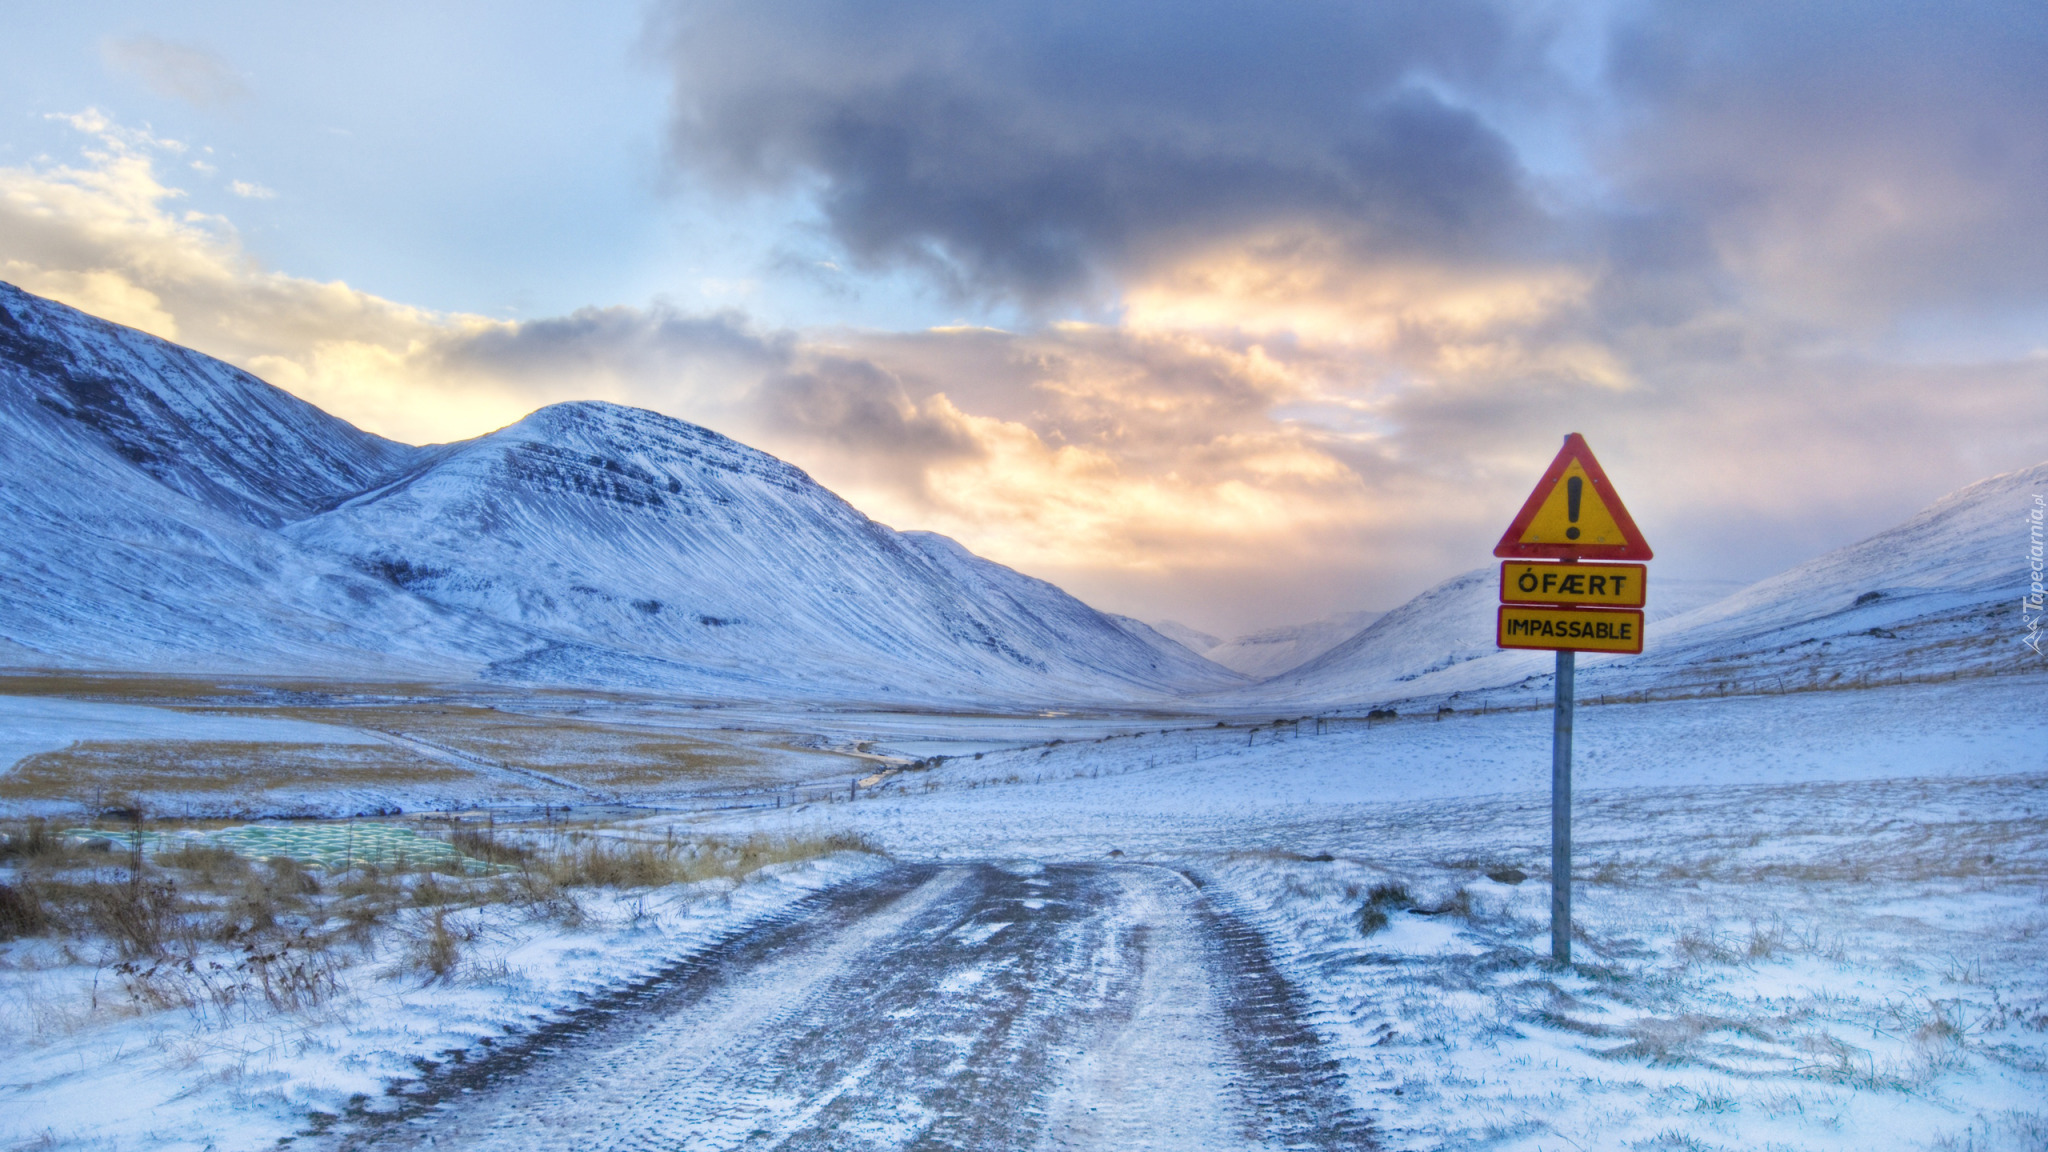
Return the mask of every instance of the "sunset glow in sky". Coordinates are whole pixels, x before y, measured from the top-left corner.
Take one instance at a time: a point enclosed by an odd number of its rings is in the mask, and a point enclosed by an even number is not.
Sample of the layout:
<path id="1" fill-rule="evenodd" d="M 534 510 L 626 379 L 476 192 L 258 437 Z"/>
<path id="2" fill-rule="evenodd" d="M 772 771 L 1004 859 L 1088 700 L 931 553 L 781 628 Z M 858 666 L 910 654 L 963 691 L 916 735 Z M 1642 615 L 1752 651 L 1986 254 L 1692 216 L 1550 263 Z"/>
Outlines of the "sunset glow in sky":
<path id="1" fill-rule="evenodd" d="M 1754 578 L 1889 525 L 1955 486 L 2048 458 L 2048 11 L 2038 3 L 975 3 L 724 0 L 708 3 L 11 6 L 0 66 L 0 279 L 221 356 L 368 429 L 416 443 L 476 436 L 557 399 L 616 399 L 698 422 L 793 461 L 884 523 L 935 530 L 1114 611 L 1228 633 L 1398 602 L 1480 563 L 1566 432 L 1585 433 L 1671 575 Z"/>

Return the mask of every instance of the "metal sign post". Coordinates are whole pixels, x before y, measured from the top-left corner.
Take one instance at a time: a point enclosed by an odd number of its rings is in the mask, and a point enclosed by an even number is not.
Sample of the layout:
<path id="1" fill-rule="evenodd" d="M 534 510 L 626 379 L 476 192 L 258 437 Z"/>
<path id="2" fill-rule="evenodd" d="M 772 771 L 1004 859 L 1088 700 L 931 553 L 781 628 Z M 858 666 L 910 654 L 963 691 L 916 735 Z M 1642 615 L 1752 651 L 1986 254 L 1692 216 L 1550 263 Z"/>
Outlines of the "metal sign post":
<path id="1" fill-rule="evenodd" d="M 1495 549 L 1495 555 L 1511 561 L 1502 565 L 1496 646 L 1506 649 L 1555 649 L 1551 835 L 1551 955 L 1558 964 L 1571 964 L 1572 899 L 1571 768 L 1575 704 L 1575 652 L 1641 653 L 1647 571 L 1641 564 L 1588 563 L 1584 560 L 1649 560 L 1653 555 L 1582 436 L 1572 433 Z"/>
<path id="2" fill-rule="evenodd" d="M 1552 846 L 1551 953 L 1557 964 L 1571 964 L 1571 770 L 1575 693 L 1575 651 L 1559 650 L 1556 654 L 1552 773 Z"/>

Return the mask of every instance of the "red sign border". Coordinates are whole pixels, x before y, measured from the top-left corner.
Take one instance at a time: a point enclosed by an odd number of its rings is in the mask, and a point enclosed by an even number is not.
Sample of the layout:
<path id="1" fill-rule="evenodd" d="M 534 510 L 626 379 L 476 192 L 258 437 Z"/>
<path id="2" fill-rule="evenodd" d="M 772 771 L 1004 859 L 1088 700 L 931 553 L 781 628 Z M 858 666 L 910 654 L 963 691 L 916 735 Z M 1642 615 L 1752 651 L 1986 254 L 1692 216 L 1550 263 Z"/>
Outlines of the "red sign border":
<path id="1" fill-rule="evenodd" d="M 1646 623 L 1642 608 L 1615 608 L 1568 606 L 1544 604 L 1502 604 L 1497 607 L 1496 630 L 1496 648 L 1509 651 L 1568 651 L 1602 653 L 1614 655 L 1641 655 L 1645 639 Z M 1541 609 L 1595 613 L 1604 615 L 1631 616 L 1636 619 L 1636 646 L 1632 649 L 1574 647 L 1570 644 L 1512 645 L 1504 643 L 1504 614 L 1511 609 Z"/>
<path id="2" fill-rule="evenodd" d="M 1510 564 L 1543 562 L 1524 559 L 1508 559 L 1501 562 L 1499 577 L 1500 583 L 1499 599 L 1502 603 L 1523 606 L 1643 609 L 1647 604 L 1647 566 L 1640 563 L 1619 563 L 1559 561 L 1554 563 L 1574 563 L 1578 566 L 1611 569 L 1634 569 L 1638 574 L 1644 599 L 1633 605 L 1563 601 L 1530 600 L 1518 592 L 1511 595 L 1507 581 L 1507 569 Z"/>
<path id="3" fill-rule="evenodd" d="M 1492 553 L 1503 559 L 1592 559 L 1648 561 L 1655 556 L 1581 434 L 1571 433 Z M 1522 543 L 1518 540 L 1540 510 L 1545 497 L 1555 486 L 1574 458 L 1578 460 L 1625 539 L 1623 544 L 1597 545 Z"/>

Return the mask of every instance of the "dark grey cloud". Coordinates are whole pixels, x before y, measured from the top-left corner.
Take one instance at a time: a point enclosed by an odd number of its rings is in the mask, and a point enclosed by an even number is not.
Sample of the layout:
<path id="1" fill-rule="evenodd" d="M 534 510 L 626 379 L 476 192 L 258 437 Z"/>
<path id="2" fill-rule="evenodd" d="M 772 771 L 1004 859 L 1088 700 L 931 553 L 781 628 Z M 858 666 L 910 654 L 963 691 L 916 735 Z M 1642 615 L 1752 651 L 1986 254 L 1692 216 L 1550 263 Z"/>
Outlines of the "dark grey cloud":
<path id="1" fill-rule="evenodd" d="M 802 366 L 765 378 L 749 397 L 750 414 L 786 436 L 823 441 L 871 455 L 888 468 L 919 476 L 932 462 L 978 455 L 979 447 L 957 422 L 916 403 L 895 373 L 867 358 L 826 353 L 808 357 Z"/>
<path id="2" fill-rule="evenodd" d="M 625 307 L 585 308 L 563 317 L 531 321 L 507 328 L 490 328 L 448 343 L 444 353 L 447 364 L 506 378 L 542 382 L 597 373 L 643 382 L 682 383 L 688 378 L 748 379 L 786 366 L 792 359 L 798 342 L 791 332 L 762 332 L 736 311 L 698 315 L 659 304 L 647 309 Z"/>
<path id="3" fill-rule="evenodd" d="M 663 31 L 677 74 L 672 143 L 687 174 L 742 185 L 812 185 L 832 233 L 859 262 L 926 266 L 958 289 L 1039 301 L 1085 290 L 1189 243 L 1277 224 L 1315 225 L 1373 253 L 1450 255 L 1509 243 L 1538 220 L 1511 147 L 1451 91 L 1494 92 L 1540 74 L 1539 38 L 1484 3 L 1080 3 L 792 0 L 680 4 Z"/>
<path id="4" fill-rule="evenodd" d="M 1601 324 L 1677 324 L 1702 310 L 1763 303 L 1801 321 L 1886 320 L 1896 308 L 2041 308 L 2048 292 L 2048 6 L 2031 0 L 1833 5 L 1708 0 L 1621 4 L 1145 2 L 1112 5 L 1030 0 L 961 5 L 922 0 L 676 0 L 658 28 L 676 76 L 671 141 L 684 178 L 812 194 L 831 236 L 860 265 L 920 267 L 960 293 L 1041 302 L 1101 301 L 1195 246 L 1301 228 L 1316 231 L 1354 263 L 1512 264 L 1564 259 L 1598 274 Z"/>

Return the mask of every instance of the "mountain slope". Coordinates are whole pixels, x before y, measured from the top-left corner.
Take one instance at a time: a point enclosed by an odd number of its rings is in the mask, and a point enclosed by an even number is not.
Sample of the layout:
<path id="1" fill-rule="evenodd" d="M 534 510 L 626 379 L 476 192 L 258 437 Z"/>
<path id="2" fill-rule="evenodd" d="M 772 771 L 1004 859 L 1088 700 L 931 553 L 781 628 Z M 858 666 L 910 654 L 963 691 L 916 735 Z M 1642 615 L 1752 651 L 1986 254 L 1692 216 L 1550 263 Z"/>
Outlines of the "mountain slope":
<path id="1" fill-rule="evenodd" d="M 1004 622 L 1013 635 L 1034 637 L 1051 646 L 1051 661 L 1088 651 L 1087 665 L 1137 687 L 1166 681 L 1188 690 L 1239 683 L 1243 681 L 1139 620 L 1092 609 L 1052 584 L 980 558 L 947 536 L 912 530 L 900 535 L 965 591 L 970 602 Z"/>
<path id="2" fill-rule="evenodd" d="M 2048 462 L 1980 481 L 1950 494 L 1893 528 L 1809 561 L 1668 622 L 1662 631 L 1651 631 L 1644 655 L 1627 662 L 1629 677 L 1673 684 L 1805 687 L 1861 679 L 2043 667 L 2042 658 L 2025 647 L 2019 604 L 2027 589 L 2026 520 L 2036 495 L 2048 491 Z"/>
<path id="3" fill-rule="evenodd" d="M 1097 612 L 1056 588 L 976 557 L 948 539 L 880 526 L 788 464 L 709 431 L 650 412 L 597 403 L 556 405 L 475 441 L 419 449 L 376 438 L 212 358 L 0 284 L 0 427 L 10 466 L 0 478 L 0 650 L 10 664 L 334 676 L 485 676 L 534 682 L 648 687 L 716 697 L 1028 706 L 1153 703 L 1242 681 L 1142 626 Z"/>
<path id="4" fill-rule="evenodd" d="M 1636 657 L 1579 656 L 1581 693 L 1623 693 L 1643 690 L 1780 691 L 1890 678 L 2044 666 L 2025 647 L 2017 607 L 2026 582 L 2020 555 L 2024 521 L 2033 493 L 2048 491 L 2048 463 L 1981 481 L 1951 494 L 1891 529 L 1738 590 L 1716 582 L 1663 580 L 1651 569 L 1646 652 Z M 1269 706 L 1323 706 L 1431 699 L 1528 684 L 1549 674 L 1553 658 L 1549 652 L 1504 652 L 1493 648 L 1498 569 L 1490 565 L 1453 578 L 1421 594 L 1322 656 L 1267 682 L 1217 698 Z"/>
<path id="5" fill-rule="evenodd" d="M 372 436 L 230 365 L 158 338 L 68 309 L 0 281 L 0 388 L 12 404 L 34 403 L 63 420 L 77 438 L 94 440 L 166 488 L 249 523 L 270 528 L 310 514 L 431 456 L 433 452 Z"/>
<path id="6" fill-rule="evenodd" d="M 306 553 L 267 529 L 423 455 L 358 431 L 224 364 L 0 284 L 0 433 L 8 466 L 0 471 L 0 628 L 10 664 L 190 671 L 232 671 L 325 668 L 335 675 L 441 675 L 521 643 L 488 623 L 460 620 L 344 563 Z"/>
<path id="7" fill-rule="evenodd" d="M 1157 633 L 1199 654 L 1205 654 L 1225 642 L 1221 639 L 1174 620 L 1160 620 L 1147 625 Z"/>
<path id="8" fill-rule="evenodd" d="M 1541 661 L 1526 653 L 1503 653 L 1494 647 L 1494 611 L 1498 602 L 1496 570 L 1488 566 L 1467 572 L 1443 582 L 1381 616 L 1354 635 L 1312 659 L 1243 693 L 1249 698 L 1265 701 L 1387 700 L 1430 690 L 1447 691 L 1434 685 L 1454 678 L 1458 685 L 1511 681 L 1530 673 Z M 1431 680 L 1429 688 L 1418 688 L 1416 681 Z"/>
<path id="9" fill-rule="evenodd" d="M 428 601 L 514 623 L 549 638 L 560 649 L 531 652 L 495 672 L 524 679 L 667 681 L 680 688 L 740 683 L 783 692 L 813 685 L 824 696 L 890 698 L 1016 697 L 1031 702 L 1125 693 L 1156 696 L 1182 684 L 1220 686 L 1233 680 L 1227 672 L 1153 646 L 1054 587 L 980 559 L 943 536 L 896 532 L 869 519 L 790 465 L 702 428 L 650 412 L 593 401 L 547 407 L 506 429 L 457 446 L 420 470 L 285 529 L 289 539 L 380 572 Z"/>

